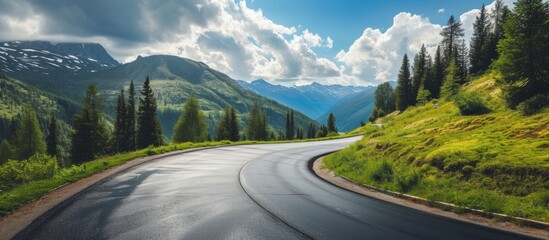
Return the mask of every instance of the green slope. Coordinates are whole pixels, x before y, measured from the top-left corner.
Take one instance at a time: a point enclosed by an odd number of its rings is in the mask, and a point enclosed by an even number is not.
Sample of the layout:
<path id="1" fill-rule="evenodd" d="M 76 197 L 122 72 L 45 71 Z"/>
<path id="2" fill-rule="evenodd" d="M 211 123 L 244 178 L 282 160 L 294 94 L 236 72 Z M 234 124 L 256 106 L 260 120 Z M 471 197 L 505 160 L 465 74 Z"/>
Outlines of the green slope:
<path id="1" fill-rule="evenodd" d="M 549 108 L 533 116 L 523 116 L 519 113 L 505 108 L 492 76 L 487 75 L 464 87 L 464 91 L 480 93 L 491 109 L 491 113 L 475 116 L 461 116 L 458 109 L 452 101 L 437 104 L 429 103 L 425 106 L 413 107 L 400 114 L 393 113 L 381 120 L 382 128 L 368 124 L 363 128 L 367 133 L 361 141 L 342 151 L 326 158 L 325 165 L 337 173 L 358 182 L 424 197 L 432 200 L 449 202 L 459 205 L 517 216 L 549 221 Z"/>
<path id="2" fill-rule="evenodd" d="M 276 130 L 284 128 L 285 116 L 288 108 L 276 102 L 244 89 L 233 80 L 225 74 L 210 68 L 206 64 L 175 56 L 158 55 L 146 57 L 140 57 L 133 62 L 110 69 L 94 73 L 89 73 L 79 76 L 77 81 L 81 86 L 81 94 L 83 94 L 84 86 L 93 83 L 103 92 L 107 101 L 111 105 L 107 112 L 112 113 L 113 103 L 120 88 L 128 86 L 130 81 L 134 80 L 138 89 L 147 75 L 150 77 L 152 85 L 158 100 L 161 121 L 163 126 L 164 134 L 170 137 L 173 126 L 186 99 L 193 94 L 199 99 L 202 109 L 214 124 L 219 117 L 220 111 L 225 107 L 232 104 L 240 114 L 241 122 L 246 122 L 246 116 L 255 101 L 259 101 L 262 109 L 267 113 L 270 125 Z M 316 122 L 300 113 L 295 113 L 296 126 L 307 126 L 311 122 Z"/>
<path id="3" fill-rule="evenodd" d="M 41 129 L 46 137 L 51 114 L 59 119 L 58 123 L 60 138 L 60 146 L 63 151 L 62 155 L 66 157 L 69 147 L 69 134 L 71 130 L 69 123 L 73 115 L 79 111 L 79 105 L 74 101 L 43 91 L 17 80 L 1 75 L 0 76 L 0 141 L 8 137 L 10 130 L 10 125 L 13 119 L 18 117 L 22 109 L 24 104 L 31 104 L 37 113 L 39 120 Z"/>

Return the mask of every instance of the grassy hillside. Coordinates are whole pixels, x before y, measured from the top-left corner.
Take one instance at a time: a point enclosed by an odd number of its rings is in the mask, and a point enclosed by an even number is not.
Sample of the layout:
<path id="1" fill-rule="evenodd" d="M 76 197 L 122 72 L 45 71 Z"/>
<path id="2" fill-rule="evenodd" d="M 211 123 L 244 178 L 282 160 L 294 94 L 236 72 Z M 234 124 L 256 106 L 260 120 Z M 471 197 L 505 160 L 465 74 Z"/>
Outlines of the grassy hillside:
<path id="1" fill-rule="evenodd" d="M 362 92 L 356 93 L 350 95 L 345 97 L 336 103 L 324 114 L 315 120 L 325 124 L 330 113 L 334 113 L 336 119 L 336 123 L 339 131 L 349 131 L 354 129 L 360 126 L 361 122 L 367 122 L 370 115 L 375 104 L 375 88 L 369 88 Z"/>
<path id="2" fill-rule="evenodd" d="M 2 75 L 0 75 L 0 141 L 7 138 L 11 131 L 10 128 L 11 122 L 20 114 L 24 104 L 31 104 L 37 113 L 41 129 L 46 137 L 50 117 L 53 115 L 60 120 L 58 121 L 60 146 L 62 150 L 62 156 L 66 157 L 69 147 L 70 141 L 68 137 L 71 130 L 69 123 L 73 115 L 79 111 L 79 105 L 73 101 L 47 92 L 42 91 L 22 82 Z M 60 165 L 65 166 L 62 162 Z"/>
<path id="3" fill-rule="evenodd" d="M 348 177 L 354 181 L 427 198 L 431 200 L 450 202 L 458 205 L 517 216 L 549 221 L 549 108 L 531 116 L 522 116 L 519 112 L 506 109 L 500 95 L 500 89 L 496 87 L 492 76 L 486 75 L 464 87 L 463 91 L 480 93 L 492 111 L 484 115 L 470 116 L 462 116 L 453 102 L 429 103 L 424 106 L 410 108 L 401 114 L 393 113 L 380 120 L 382 128 L 369 124 L 363 127 L 366 132 L 364 139 L 344 150 L 325 158 L 325 165 L 336 173 Z"/>

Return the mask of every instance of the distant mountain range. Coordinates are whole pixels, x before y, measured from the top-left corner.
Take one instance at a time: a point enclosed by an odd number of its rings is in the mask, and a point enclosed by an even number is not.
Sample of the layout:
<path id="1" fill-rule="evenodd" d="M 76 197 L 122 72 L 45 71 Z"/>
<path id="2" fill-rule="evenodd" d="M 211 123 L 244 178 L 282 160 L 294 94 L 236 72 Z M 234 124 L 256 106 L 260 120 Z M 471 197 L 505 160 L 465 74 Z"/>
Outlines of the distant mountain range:
<path id="1" fill-rule="evenodd" d="M 96 84 L 107 103 L 106 111 L 112 115 L 116 96 L 120 89 L 128 86 L 130 81 L 134 80 L 136 87 L 140 87 L 146 76 L 149 76 L 158 101 L 160 119 L 165 135 L 169 137 L 181 110 L 183 102 L 192 94 L 198 97 L 210 123 L 210 130 L 212 134 L 222 109 L 229 105 L 234 106 L 240 114 L 241 122 L 245 124 L 248 111 L 255 101 L 259 102 L 263 111 L 267 113 L 269 124 L 276 130 L 284 129 L 285 115 L 289 108 L 277 102 L 264 97 L 243 88 L 225 74 L 215 70 L 203 63 L 174 56 L 161 55 L 137 58 L 134 62 L 119 64 L 98 44 L 63 43 L 55 44 L 39 41 L 37 42 L 8 42 L 0 43 L 0 73 L 31 84 L 39 88 L 80 102 L 86 88 L 90 84 Z M 295 113 L 296 121 L 296 126 L 308 126 L 311 122 L 316 123 L 316 121 L 298 112 Z"/>
<path id="2" fill-rule="evenodd" d="M 359 126 L 361 121 L 366 122 L 373 108 L 375 100 L 374 95 L 375 87 L 371 86 L 365 87 L 357 86 L 325 85 L 314 83 L 309 85 L 288 87 L 271 84 L 264 80 L 260 79 L 248 83 L 244 81 L 236 80 L 240 85 L 259 94 L 277 101 L 283 104 L 298 110 L 321 123 L 326 124 L 327 117 L 331 111 L 336 117 L 338 130 L 343 131 L 349 131 L 354 129 Z"/>

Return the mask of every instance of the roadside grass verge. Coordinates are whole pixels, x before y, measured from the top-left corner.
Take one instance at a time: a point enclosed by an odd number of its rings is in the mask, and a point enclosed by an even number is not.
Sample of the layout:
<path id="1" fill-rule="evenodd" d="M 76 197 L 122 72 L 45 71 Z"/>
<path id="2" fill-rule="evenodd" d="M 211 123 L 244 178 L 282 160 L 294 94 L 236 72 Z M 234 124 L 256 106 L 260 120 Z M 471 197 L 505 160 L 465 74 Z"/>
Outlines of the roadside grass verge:
<path id="1" fill-rule="evenodd" d="M 365 137 L 360 141 L 341 151 L 324 158 L 324 164 L 338 175 L 342 175 L 358 183 L 366 184 L 393 191 L 414 195 L 435 201 L 449 202 L 460 206 L 549 222 L 549 109 L 547 108 L 535 115 L 523 116 L 519 112 L 506 109 L 490 75 L 486 75 L 464 87 L 464 92 L 478 92 L 492 112 L 484 114 L 469 116 L 460 115 L 459 110 L 452 102 L 429 103 L 424 106 L 413 107 L 400 114 L 393 113 L 381 120 L 382 127 L 369 124 L 361 128 Z"/>
<path id="2" fill-rule="evenodd" d="M 341 134 L 343 135 L 313 139 L 290 140 L 278 141 L 245 141 L 235 142 L 227 141 L 213 142 L 193 143 L 189 142 L 148 148 L 132 152 L 118 154 L 111 156 L 106 156 L 80 165 L 76 165 L 66 168 L 60 169 L 54 174 L 52 178 L 42 180 L 32 181 L 20 184 L 0 182 L 0 217 L 4 216 L 27 203 L 39 198 L 54 189 L 65 184 L 71 183 L 113 167 L 121 165 L 131 160 L 142 157 L 166 153 L 174 151 L 191 149 L 196 148 L 220 146 L 233 145 L 256 144 L 290 143 L 295 142 L 302 142 L 319 141 L 343 138 L 354 136 L 350 134 Z"/>

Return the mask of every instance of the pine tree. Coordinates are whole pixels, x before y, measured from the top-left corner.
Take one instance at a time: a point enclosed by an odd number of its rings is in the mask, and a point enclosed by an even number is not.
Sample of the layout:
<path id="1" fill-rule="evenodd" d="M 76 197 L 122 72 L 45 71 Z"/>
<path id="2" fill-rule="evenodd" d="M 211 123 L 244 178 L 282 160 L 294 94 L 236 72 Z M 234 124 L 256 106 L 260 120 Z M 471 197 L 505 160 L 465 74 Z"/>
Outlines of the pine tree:
<path id="1" fill-rule="evenodd" d="M 289 110 L 286 115 L 286 138 L 287 140 L 291 140 L 294 139 L 295 134 L 294 133 L 294 128 L 293 124 L 294 124 L 293 114 L 293 110 Z"/>
<path id="2" fill-rule="evenodd" d="M 46 145 L 43 138 L 43 134 L 40 128 L 36 112 L 33 109 L 31 105 L 27 104 L 23 107 L 21 115 L 20 123 L 16 131 L 15 136 L 15 158 L 19 160 L 27 159 L 33 155 L 39 153 L 44 153 L 46 150 Z"/>
<path id="3" fill-rule="evenodd" d="M 456 96 L 459 88 L 459 86 L 457 83 L 459 76 L 458 70 L 456 65 L 456 61 L 454 58 L 450 63 L 446 70 L 446 76 L 443 84 L 440 91 L 441 97 L 448 100 L 451 99 Z"/>
<path id="4" fill-rule="evenodd" d="M 465 84 L 468 80 L 467 79 L 468 71 L 467 50 L 466 43 L 465 45 L 465 40 L 462 40 L 460 44 L 457 46 L 456 53 L 456 64 L 458 75 L 458 79 L 457 83 L 461 85 Z"/>
<path id="5" fill-rule="evenodd" d="M 0 144 L 0 165 L 13 158 L 13 148 L 12 146 L 7 139 L 4 139 Z"/>
<path id="6" fill-rule="evenodd" d="M 510 14 L 504 26 L 505 35 L 498 45 L 499 58 L 496 63 L 496 67 L 503 77 L 498 81 L 501 86 L 509 107 L 514 108 L 520 103 L 538 94 L 548 96 L 549 88 L 549 3 L 538 0 L 516 0 L 514 11 Z"/>
<path id="7" fill-rule="evenodd" d="M 226 107 L 218 123 L 216 131 L 216 137 L 217 141 L 228 140 L 230 139 L 229 127 L 230 121 L 230 112 L 229 107 Z"/>
<path id="8" fill-rule="evenodd" d="M 398 76 L 396 91 L 396 107 L 401 111 L 403 111 L 411 105 L 411 98 L 413 95 L 411 94 L 412 86 L 410 76 L 410 72 L 409 61 L 407 56 L 405 53 L 402 63 Z"/>
<path id="9" fill-rule="evenodd" d="M 488 52 L 490 44 L 490 37 L 491 23 L 483 3 L 479 16 L 477 16 L 475 21 L 473 24 L 473 35 L 471 39 L 469 56 L 470 62 L 470 66 L 469 70 L 470 74 L 478 74 L 482 73 L 487 70 L 491 62 L 491 60 Z"/>
<path id="10" fill-rule="evenodd" d="M 492 31 L 489 36 L 489 45 L 487 49 L 487 59 L 492 62 L 499 58 L 499 54 L 497 50 L 497 46 L 499 42 L 504 36 L 504 23 L 509 15 L 510 11 L 508 7 L 504 4 L 502 0 L 496 0 L 491 16 L 490 14 L 491 22 L 493 22 L 493 27 Z"/>
<path id="11" fill-rule="evenodd" d="M 179 118 L 174 128 L 173 135 L 173 143 L 190 142 L 203 142 L 207 140 L 207 131 L 208 127 L 203 114 L 200 110 L 200 106 L 198 100 L 194 96 L 190 96 L 187 100 L 184 105 L 184 109 Z"/>
<path id="12" fill-rule="evenodd" d="M 74 115 L 73 120 L 74 133 L 72 135 L 71 157 L 74 163 L 80 163 L 92 160 L 97 156 L 102 155 L 105 151 L 108 135 L 101 111 L 103 103 L 98 91 L 95 85 L 90 85 L 87 89 L 82 108 L 81 113 Z"/>
<path id="13" fill-rule="evenodd" d="M 437 46 L 437 51 L 436 49 L 435 57 L 432 68 L 431 69 L 431 78 L 427 81 L 425 83 L 425 89 L 430 91 L 429 92 L 431 93 L 431 97 L 435 99 L 439 98 L 440 96 L 440 91 L 444 77 L 444 70 L 445 72 L 444 65 L 442 59 L 441 50 L 440 46 Z"/>
<path id="14" fill-rule="evenodd" d="M 315 138 L 319 138 L 326 137 L 328 133 L 328 129 L 325 125 L 321 125 L 315 136 Z"/>
<path id="15" fill-rule="evenodd" d="M 246 130 L 246 136 L 248 140 L 268 140 L 267 121 L 267 117 L 265 113 L 261 111 L 260 107 L 258 102 L 255 102 L 249 114 L 248 120 L 248 124 Z"/>
<path id="16" fill-rule="evenodd" d="M 240 140 L 240 125 L 237 117 L 236 110 L 232 105 L 230 108 L 229 106 L 229 117 L 230 115 L 229 122 L 228 126 L 229 128 L 229 140 L 235 142 Z"/>
<path id="17" fill-rule="evenodd" d="M 50 120 L 50 124 L 48 128 L 48 134 L 46 138 L 46 145 L 47 145 L 46 149 L 46 153 L 51 156 L 54 157 L 58 157 L 58 148 L 57 150 L 58 142 L 57 123 L 57 119 L 52 115 Z"/>
<path id="18" fill-rule="evenodd" d="M 411 100 L 410 105 L 415 105 L 416 103 L 417 94 L 420 86 L 425 78 L 428 71 L 427 66 L 427 53 L 424 45 L 422 44 L 420 51 L 414 58 L 414 73 L 412 79 L 412 85 L 411 96 L 412 102 Z"/>
<path id="19" fill-rule="evenodd" d="M 136 119 L 135 90 L 133 81 L 131 81 L 128 91 L 128 102 L 126 108 L 127 111 L 126 116 L 126 125 L 125 123 L 126 129 L 125 134 L 124 141 L 126 145 L 125 151 L 132 151 L 136 150 Z"/>
<path id="20" fill-rule="evenodd" d="M 310 122 L 308 129 L 307 138 L 311 139 L 315 138 L 317 130 L 316 131 L 316 127 L 315 124 L 311 123 Z"/>
<path id="21" fill-rule="evenodd" d="M 303 127 L 299 127 L 297 130 L 296 137 L 298 139 L 304 139 L 304 131 Z"/>
<path id="22" fill-rule="evenodd" d="M 137 148 L 141 149 L 150 146 L 158 146 L 163 144 L 162 130 L 161 129 L 160 123 L 157 118 L 157 108 L 156 99 L 153 91 L 150 85 L 150 81 L 148 76 L 147 76 L 140 91 L 141 96 L 139 104 L 138 114 L 137 121 L 137 131 L 136 136 Z"/>
<path id="23" fill-rule="evenodd" d="M 330 113 L 327 120 L 327 133 L 337 133 L 336 120 L 335 115 L 332 113 Z"/>
<path id="24" fill-rule="evenodd" d="M 124 92 L 123 89 L 119 92 L 116 108 L 116 113 L 114 125 L 114 130 L 112 138 L 113 142 L 113 147 L 114 152 L 124 152 L 127 148 L 127 132 L 128 128 L 126 125 L 128 122 L 127 115 L 128 111 L 125 102 Z"/>
<path id="25" fill-rule="evenodd" d="M 464 35 L 464 31 L 462 27 L 462 23 L 458 20 L 457 22 L 452 14 L 449 20 L 447 25 L 443 27 L 441 34 L 443 38 L 442 42 L 441 42 L 443 54 L 443 58 L 444 66 L 447 67 L 452 59 L 456 57 L 457 54 L 455 53 L 457 46 L 461 43 L 461 39 Z"/>

